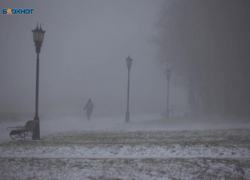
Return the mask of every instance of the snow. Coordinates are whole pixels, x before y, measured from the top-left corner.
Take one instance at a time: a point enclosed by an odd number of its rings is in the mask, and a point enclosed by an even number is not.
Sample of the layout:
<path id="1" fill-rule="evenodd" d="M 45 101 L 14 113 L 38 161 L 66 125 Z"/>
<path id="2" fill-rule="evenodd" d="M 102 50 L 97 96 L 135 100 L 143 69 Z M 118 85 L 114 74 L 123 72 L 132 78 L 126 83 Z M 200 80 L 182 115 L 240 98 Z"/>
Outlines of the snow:
<path id="1" fill-rule="evenodd" d="M 19 125 L 26 122 L 7 122 L 1 123 L 0 139 L 2 143 L 0 143 L 0 179 L 117 179 L 115 178 L 124 179 L 246 179 L 250 177 L 250 124 L 247 122 L 217 122 L 209 123 L 205 121 L 193 122 L 181 122 L 149 121 L 153 119 L 159 119 L 158 114 L 152 114 L 148 115 L 143 115 L 131 116 L 131 123 L 128 124 L 124 123 L 124 117 L 98 118 L 93 118 L 89 123 L 85 118 L 79 117 L 48 117 L 41 120 L 41 141 L 23 140 L 10 142 L 6 128 L 8 125 Z"/>
<path id="2" fill-rule="evenodd" d="M 204 158 L 198 159 L 127 159 L 55 159 L 15 158 L 0 158 L 1 162 L 1 166 L 2 173 L 0 174 L 0 178 L 17 179 L 117 179 L 184 179 L 244 179 L 250 175 L 249 171 L 250 165 L 249 161 L 241 161 L 226 159 L 208 159 Z M 12 169 L 14 173 L 10 173 L 10 167 L 14 167 Z"/>

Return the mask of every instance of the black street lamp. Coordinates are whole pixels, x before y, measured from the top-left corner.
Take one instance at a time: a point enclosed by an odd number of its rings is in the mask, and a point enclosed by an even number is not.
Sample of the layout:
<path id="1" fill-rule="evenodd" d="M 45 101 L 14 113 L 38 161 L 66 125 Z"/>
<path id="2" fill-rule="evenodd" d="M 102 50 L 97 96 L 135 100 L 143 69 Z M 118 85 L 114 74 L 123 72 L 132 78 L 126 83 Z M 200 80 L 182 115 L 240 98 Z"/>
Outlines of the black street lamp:
<path id="1" fill-rule="evenodd" d="M 126 57 L 126 59 L 128 70 L 128 79 L 127 94 L 127 108 L 125 120 L 126 123 L 130 122 L 129 106 L 129 94 L 130 80 L 130 71 L 132 63 L 132 60 L 134 59 L 130 58 L 130 54 L 127 59 Z"/>
<path id="2" fill-rule="evenodd" d="M 166 117 L 169 118 L 169 111 L 170 113 L 169 106 L 169 83 L 171 75 L 171 70 L 169 67 L 166 72 L 167 74 L 167 82 L 168 80 L 167 85 L 167 104 Z"/>
<path id="3" fill-rule="evenodd" d="M 40 24 L 40 28 L 38 28 L 38 23 L 36 29 L 32 30 L 33 34 L 33 39 L 35 43 L 37 56 L 36 69 L 36 98 L 35 103 L 36 101 L 35 108 L 35 115 L 34 120 L 38 121 L 37 126 L 36 124 L 35 130 L 32 137 L 32 140 L 40 140 L 40 129 L 38 113 L 38 101 L 39 83 L 39 55 L 42 45 L 44 37 L 45 30 L 44 32 L 42 29 Z"/>

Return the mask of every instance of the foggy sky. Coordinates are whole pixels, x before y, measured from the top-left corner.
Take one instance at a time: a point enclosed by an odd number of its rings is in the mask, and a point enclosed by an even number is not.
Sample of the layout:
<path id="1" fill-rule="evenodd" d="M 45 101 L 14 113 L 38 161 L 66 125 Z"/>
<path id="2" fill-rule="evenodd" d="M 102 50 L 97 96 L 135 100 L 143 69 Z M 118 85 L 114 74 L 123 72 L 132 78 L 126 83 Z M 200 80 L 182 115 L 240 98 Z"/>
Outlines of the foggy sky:
<path id="1" fill-rule="evenodd" d="M 162 67 L 156 61 L 156 47 L 149 43 L 149 39 L 155 35 L 155 26 L 159 14 L 161 1 L 151 0 L 112 0 L 56 1 L 0 1 L 1 10 L 5 8 L 34 8 L 34 14 L 28 15 L 0 15 L 0 113 L 33 113 L 35 106 L 35 80 L 36 54 L 31 30 L 36 27 L 37 22 L 42 23 L 42 28 L 46 31 L 40 55 L 39 113 L 43 114 L 52 113 L 81 113 L 88 98 L 92 98 L 95 107 L 94 114 L 125 114 L 126 108 L 127 72 L 126 59 L 130 53 L 133 60 L 131 71 L 130 106 L 131 114 L 152 112 L 161 113 L 166 111 L 167 80 Z M 174 104 L 178 108 L 184 108 L 186 103 L 185 95 L 180 87 L 170 86 L 170 105 Z"/>

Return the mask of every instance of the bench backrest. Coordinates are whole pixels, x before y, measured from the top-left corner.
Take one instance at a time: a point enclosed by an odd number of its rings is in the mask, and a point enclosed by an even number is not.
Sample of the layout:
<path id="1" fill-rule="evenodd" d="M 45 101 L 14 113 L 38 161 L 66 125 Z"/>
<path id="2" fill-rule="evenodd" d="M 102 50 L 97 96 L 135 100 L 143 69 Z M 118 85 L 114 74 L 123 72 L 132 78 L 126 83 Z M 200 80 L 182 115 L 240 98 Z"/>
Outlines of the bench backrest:
<path id="1" fill-rule="evenodd" d="M 35 126 L 38 122 L 37 120 L 31 120 L 27 122 L 24 128 L 24 131 L 33 131 Z"/>

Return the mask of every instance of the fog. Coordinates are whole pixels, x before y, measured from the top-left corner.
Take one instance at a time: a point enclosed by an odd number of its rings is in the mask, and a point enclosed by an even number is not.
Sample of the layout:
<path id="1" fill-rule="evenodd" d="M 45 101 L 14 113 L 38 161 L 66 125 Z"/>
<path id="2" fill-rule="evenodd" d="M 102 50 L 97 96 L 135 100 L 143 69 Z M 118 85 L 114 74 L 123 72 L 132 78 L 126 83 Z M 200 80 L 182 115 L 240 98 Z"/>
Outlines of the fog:
<path id="1" fill-rule="evenodd" d="M 127 81 L 127 73 L 126 58 L 130 55 L 133 60 L 131 69 L 130 88 L 130 114 L 151 113 L 165 113 L 167 103 L 167 80 L 165 72 L 166 64 L 159 63 L 156 46 L 151 41 L 157 33 L 156 26 L 159 16 L 161 1 L 149 0 L 124 1 L 116 0 L 95 1 L 89 0 L 79 1 L 31 1 L 0 1 L 0 8 L 35 8 L 33 15 L 0 15 L 0 42 L 0 113 L 4 114 L 19 113 L 32 114 L 35 110 L 35 90 L 36 54 L 31 30 L 36 28 L 37 22 L 42 24 L 42 28 L 46 30 L 40 56 L 39 103 L 39 115 L 56 114 L 71 114 L 84 115 L 83 108 L 90 97 L 96 107 L 93 112 L 94 116 L 124 115 L 126 111 Z M 175 112 L 186 110 L 187 102 L 186 91 L 180 86 L 171 82 L 170 87 L 170 106 L 174 105 Z"/>
<path id="2" fill-rule="evenodd" d="M 167 108 L 167 80 L 166 69 L 171 67 L 172 75 L 170 79 L 170 85 L 169 108 L 174 107 L 174 115 L 187 113 L 191 116 L 218 116 L 250 117 L 250 111 L 249 81 L 250 55 L 249 16 L 250 2 L 245 0 L 235 1 L 231 0 L 213 1 L 192 1 L 132 0 L 128 1 L 116 0 L 95 1 L 89 0 L 70 2 L 66 1 L 1 1 L 0 8 L 35 8 L 32 15 L 0 15 L 0 39 L 0 114 L 33 114 L 35 110 L 35 94 L 36 54 L 31 30 L 36 28 L 37 21 L 46 32 L 40 55 L 39 102 L 39 115 L 63 114 L 70 115 L 84 115 L 83 109 L 89 98 L 91 98 L 95 106 L 93 113 L 94 117 L 124 115 L 126 111 L 127 95 L 127 83 L 128 71 L 125 59 L 130 55 L 133 60 L 130 77 L 130 114 L 165 113 Z"/>
<path id="3" fill-rule="evenodd" d="M 184 179 L 249 179 L 250 175 L 250 32 L 250 0 L 71 0 L 0 0 L 0 65 L 0 179 Z M 34 9 L 33 14 L 15 14 L 12 8 L 23 9 Z M 39 39 L 43 34 L 42 28 L 45 32 L 40 55 L 40 68 L 37 60 L 40 44 Z M 39 80 L 39 103 L 37 97 Z M 33 36 L 38 38 L 33 42 Z"/>

